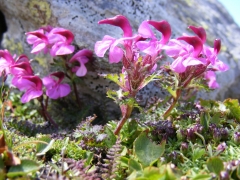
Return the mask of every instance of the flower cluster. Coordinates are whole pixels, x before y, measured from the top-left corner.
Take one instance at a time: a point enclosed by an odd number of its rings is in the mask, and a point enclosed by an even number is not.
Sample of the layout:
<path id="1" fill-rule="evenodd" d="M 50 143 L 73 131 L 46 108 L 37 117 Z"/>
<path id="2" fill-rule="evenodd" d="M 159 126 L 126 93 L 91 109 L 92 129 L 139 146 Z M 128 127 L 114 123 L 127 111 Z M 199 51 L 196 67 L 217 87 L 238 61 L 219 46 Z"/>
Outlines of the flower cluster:
<path id="1" fill-rule="evenodd" d="M 123 37 L 119 39 L 116 39 L 107 35 L 100 41 L 96 42 L 95 47 L 95 52 L 98 57 L 103 57 L 105 53 L 109 48 L 109 63 L 117 63 L 122 60 L 123 67 L 122 69 L 122 73 L 124 76 L 119 80 L 123 83 L 120 83 L 123 90 L 129 92 L 130 96 L 134 97 L 139 90 L 143 88 L 147 84 L 146 79 L 155 71 L 157 66 L 157 62 L 160 58 L 159 54 L 162 48 L 167 42 L 170 37 L 171 33 L 171 29 L 169 24 L 165 21 L 143 21 L 138 30 L 138 34 L 133 35 L 131 26 L 127 18 L 121 15 L 119 15 L 112 18 L 99 21 L 99 24 L 108 24 L 116 26 L 121 28 L 123 32 Z M 154 34 L 150 26 L 154 27 L 158 31 L 162 33 L 162 37 L 159 41 Z"/>
<path id="2" fill-rule="evenodd" d="M 221 41 L 218 39 L 215 40 L 213 49 L 205 44 L 206 40 L 206 32 L 202 27 L 188 26 L 195 34 L 195 36 L 184 35 L 176 39 L 169 40 L 171 35 L 171 27 L 167 21 L 158 21 L 148 20 L 141 23 L 138 29 L 138 33 L 134 35 L 130 24 L 127 18 L 121 15 L 114 16 L 115 17 L 99 21 L 99 24 L 107 24 L 119 27 L 123 30 L 123 36 L 118 39 L 105 35 L 101 41 L 96 42 L 95 47 L 96 56 L 103 57 L 107 50 L 109 49 L 109 63 L 117 63 L 122 61 L 123 68 L 118 80 L 110 76 L 106 77 L 117 83 L 125 94 L 125 98 L 123 98 L 123 93 L 118 93 L 118 98 L 120 99 L 134 99 L 138 91 L 148 84 L 148 83 L 156 78 L 157 63 L 161 58 L 161 51 L 164 50 L 166 54 L 174 60 L 170 66 L 164 66 L 163 71 L 165 70 L 169 75 L 175 75 L 175 79 L 176 85 L 174 90 L 170 89 L 173 97 L 173 102 L 163 116 L 166 119 L 176 104 L 181 94 L 183 88 L 187 88 L 193 79 L 204 78 L 208 81 L 208 86 L 211 88 L 216 88 L 219 86 L 216 80 L 215 71 L 224 71 L 228 70 L 228 66 L 218 59 L 217 56 L 221 47 Z M 133 108 L 131 101 L 126 101 L 120 104 L 123 117 L 120 122 L 114 134 L 118 134 L 121 128 L 131 113 Z M 152 28 L 161 33 L 161 39 L 158 39 L 151 28 Z"/>
<path id="3" fill-rule="evenodd" d="M 6 50 L 0 50 L 0 73 L 6 75 L 12 75 L 12 85 L 20 90 L 25 92 L 21 99 L 21 102 L 24 103 L 28 102 L 32 99 L 40 97 L 43 95 L 43 86 L 45 86 L 47 96 L 52 99 L 56 99 L 67 96 L 71 90 L 70 85 L 62 82 L 67 72 L 55 72 L 41 79 L 40 77 L 35 75 L 31 66 L 29 58 L 25 55 L 20 55 L 15 61 L 13 56 Z M 50 52 L 50 56 L 61 56 L 73 53 L 75 48 L 71 44 L 74 38 L 74 37 L 71 31 L 61 28 L 53 28 L 49 26 L 35 31 L 26 33 L 27 37 L 27 42 L 33 46 L 31 53 L 37 54 L 41 51 L 45 53 Z M 80 77 L 85 76 L 87 72 L 85 65 L 92 56 L 92 51 L 85 49 L 78 52 L 69 59 L 64 61 L 71 63 L 77 61 L 80 66 L 73 66 L 70 70 Z"/>
<path id="4" fill-rule="evenodd" d="M 27 41 L 28 43 L 33 45 L 31 53 L 32 53 L 36 54 L 43 50 L 45 54 L 46 53 L 50 50 L 50 55 L 54 57 L 58 55 L 64 55 L 71 54 L 73 53 L 75 48 L 71 44 L 74 38 L 74 36 L 72 32 L 63 28 L 58 28 L 60 27 L 54 28 L 50 26 L 45 27 L 41 28 L 38 30 L 26 33 L 27 37 Z"/>
<path id="5" fill-rule="evenodd" d="M 221 42 L 218 38 L 214 42 L 214 47 L 212 48 L 206 45 L 205 46 L 206 38 L 206 34 L 205 30 L 201 27 L 189 26 L 189 27 L 197 36 L 191 36 L 185 35 L 180 37 L 176 39 L 171 39 L 168 44 L 163 48 L 168 56 L 175 58 L 173 62 L 170 66 L 171 70 L 179 74 L 179 81 L 184 82 L 188 80 L 184 85 L 186 86 L 192 79 L 200 77 L 202 75 L 204 75 L 204 78 L 208 80 L 208 86 L 211 88 L 218 88 L 219 86 L 216 80 L 215 71 L 224 71 L 228 70 L 228 66 L 218 59 L 217 56 L 220 50 L 221 46 Z"/>

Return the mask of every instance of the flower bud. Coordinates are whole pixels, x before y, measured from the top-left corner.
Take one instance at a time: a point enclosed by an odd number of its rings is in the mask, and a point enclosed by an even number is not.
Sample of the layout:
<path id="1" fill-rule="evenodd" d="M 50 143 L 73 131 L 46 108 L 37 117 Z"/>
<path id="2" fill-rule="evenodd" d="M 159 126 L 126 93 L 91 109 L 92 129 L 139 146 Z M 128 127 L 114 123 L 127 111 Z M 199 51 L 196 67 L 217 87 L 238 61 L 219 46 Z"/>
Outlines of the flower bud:
<path id="1" fill-rule="evenodd" d="M 227 171 L 221 171 L 220 174 L 220 180 L 229 180 L 230 179 L 229 175 Z"/>
<path id="2" fill-rule="evenodd" d="M 233 134 L 233 138 L 234 144 L 235 142 L 237 146 L 238 145 L 240 144 L 240 132 L 236 132 Z"/>
<path id="3" fill-rule="evenodd" d="M 227 146 L 225 142 L 222 143 L 217 146 L 217 151 L 221 152 L 226 151 L 224 150 L 228 147 Z"/>
<path id="4" fill-rule="evenodd" d="M 184 142 L 181 144 L 180 150 L 183 154 L 187 154 L 188 147 L 188 143 Z"/>

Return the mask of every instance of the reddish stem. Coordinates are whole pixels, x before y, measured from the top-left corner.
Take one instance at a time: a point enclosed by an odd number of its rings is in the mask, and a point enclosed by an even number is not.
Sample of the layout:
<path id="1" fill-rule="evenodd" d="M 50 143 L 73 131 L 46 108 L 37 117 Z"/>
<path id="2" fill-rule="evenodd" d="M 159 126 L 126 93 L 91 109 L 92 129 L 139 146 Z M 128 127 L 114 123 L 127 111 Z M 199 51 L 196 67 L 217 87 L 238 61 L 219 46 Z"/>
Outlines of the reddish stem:
<path id="1" fill-rule="evenodd" d="M 43 98 L 39 99 L 41 106 L 43 114 L 44 119 L 47 121 L 48 121 L 57 128 L 58 128 L 58 125 L 56 123 L 51 117 L 47 111 L 42 100 L 44 99 L 41 99 Z"/>
<path id="2" fill-rule="evenodd" d="M 133 106 L 131 105 L 123 105 L 127 107 L 124 108 L 126 108 L 124 112 L 123 113 L 123 109 L 122 112 L 123 116 L 119 123 L 118 123 L 117 127 L 114 132 L 115 135 L 118 135 L 123 126 L 127 120 L 130 116 L 133 109 Z"/>

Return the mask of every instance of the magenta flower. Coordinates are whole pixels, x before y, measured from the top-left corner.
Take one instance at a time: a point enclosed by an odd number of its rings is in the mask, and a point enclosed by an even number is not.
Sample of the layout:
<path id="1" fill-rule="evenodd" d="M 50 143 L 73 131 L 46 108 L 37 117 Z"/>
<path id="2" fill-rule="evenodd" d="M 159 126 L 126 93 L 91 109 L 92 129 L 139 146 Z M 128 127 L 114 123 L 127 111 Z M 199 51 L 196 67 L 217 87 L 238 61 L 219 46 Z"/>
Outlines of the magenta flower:
<path id="1" fill-rule="evenodd" d="M 48 44 L 49 44 L 47 36 L 45 34 L 43 29 L 40 29 L 38 30 L 26 33 L 27 37 L 27 42 L 32 45 L 33 45 L 31 53 L 37 54 L 38 53 L 41 51 L 45 51 L 43 52 L 46 53 L 48 52 Z"/>
<path id="2" fill-rule="evenodd" d="M 33 75 L 33 71 L 31 67 L 30 62 L 27 56 L 26 55 L 22 55 L 18 57 L 14 65 L 11 66 L 11 74 L 15 76 L 27 76 L 25 75 L 29 76 Z"/>
<path id="3" fill-rule="evenodd" d="M 64 77 L 64 73 L 62 72 L 56 72 L 49 75 L 50 76 L 45 77 L 42 79 L 43 83 L 46 88 L 46 95 L 51 98 L 54 99 L 56 99 L 67 96 L 70 93 L 71 89 L 69 85 L 67 84 L 63 84 L 61 83 Z M 57 79 L 57 80 L 55 79 L 56 77 Z"/>
<path id="4" fill-rule="evenodd" d="M 87 49 L 85 49 L 78 51 L 69 61 L 69 62 L 73 63 L 71 62 L 78 61 L 80 65 L 81 66 L 77 66 L 72 69 L 73 72 L 76 72 L 76 75 L 80 77 L 85 76 L 87 72 L 87 70 L 85 66 L 85 65 L 89 60 L 92 56 L 93 55 L 92 51 L 91 51 Z"/>
<path id="5" fill-rule="evenodd" d="M 18 57 L 14 65 L 11 66 L 11 73 L 14 77 L 12 79 L 12 84 L 16 84 L 20 77 L 21 78 L 23 76 L 32 76 L 34 75 L 28 58 L 26 55 L 22 55 Z"/>
<path id="6" fill-rule="evenodd" d="M 204 77 L 208 82 L 208 86 L 213 89 L 218 88 L 219 88 L 219 85 L 216 80 L 216 76 L 214 72 L 212 71 L 207 71 L 206 73 L 205 71 Z"/>
<path id="7" fill-rule="evenodd" d="M 8 74 L 10 73 L 10 69 L 13 64 L 15 63 L 13 58 L 11 54 L 10 54 L 8 50 L 0 50 L 0 77 L 4 71 L 7 75 Z"/>
<path id="8" fill-rule="evenodd" d="M 74 36 L 72 32 L 63 28 L 53 28 L 47 35 L 49 43 L 50 44 L 52 45 L 50 52 L 50 53 L 53 57 L 59 55 L 65 55 L 73 53 L 75 48 L 73 47 L 75 46 L 71 45 L 72 42 L 74 38 Z"/>
<path id="9" fill-rule="evenodd" d="M 150 39 L 150 41 L 138 41 L 136 44 L 139 49 L 143 52 L 150 55 L 154 56 L 154 57 L 158 55 L 160 52 L 164 44 L 165 45 L 169 39 L 171 35 L 171 28 L 168 22 L 163 20 L 164 21 L 143 21 L 141 25 L 139 27 L 138 32 L 143 38 Z M 158 41 L 157 37 L 156 37 L 151 29 L 150 30 L 149 24 L 155 28 L 157 30 L 162 33 L 162 38 Z"/>
<path id="10" fill-rule="evenodd" d="M 22 103 L 26 103 L 30 101 L 32 99 L 42 96 L 43 93 L 42 88 L 42 83 L 41 79 L 37 76 L 21 76 L 17 79 L 19 80 L 14 81 L 12 84 L 16 87 L 21 91 L 25 91 L 24 95 L 21 97 L 21 101 Z"/>
<path id="11" fill-rule="evenodd" d="M 48 27 L 42 27 L 41 29 L 34 31 L 26 33 L 27 37 L 27 41 L 28 43 L 33 45 L 33 48 L 31 52 L 32 53 L 36 54 L 42 51 L 46 54 L 50 49 L 50 53 L 52 57 L 59 55 L 65 55 L 73 53 L 75 48 L 71 44 L 74 38 L 74 36 L 71 31 L 67 30 L 63 28 L 53 28 L 50 26 L 46 26 Z"/>
<path id="12" fill-rule="evenodd" d="M 128 20 L 125 16 L 119 15 L 118 15 L 112 18 L 102 20 L 97 23 L 102 24 L 108 24 L 113 25 L 119 27 L 123 30 L 123 38 L 119 39 L 118 40 L 112 37 L 107 35 L 105 36 L 104 37 L 102 41 L 97 41 L 95 45 L 95 52 L 97 56 L 102 57 L 103 57 L 107 50 L 109 49 L 109 62 L 112 63 L 119 63 L 123 56 L 123 52 L 122 49 L 117 46 L 120 43 L 127 44 L 130 40 L 127 38 L 132 37 L 132 29 L 130 24 Z M 124 40 L 125 38 L 125 42 Z"/>
<path id="13" fill-rule="evenodd" d="M 195 36 L 184 36 L 177 39 L 173 39 L 165 46 L 162 48 L 166 50 L 166 54 L 175 59 L 171 65 L 172 66 L 170 66 L 172 70 L 178 73 L 182 73 L 185 72 L 187 67 L 190 66 L 202 64 L 206 64 L 206 63 L 205 59 L 201 58 L 198 58 L 199 55 L 203 47 L 203 45 L 201 39 Z M 180 41 L 182 40 L 186 42 L 184 42 Z"/>

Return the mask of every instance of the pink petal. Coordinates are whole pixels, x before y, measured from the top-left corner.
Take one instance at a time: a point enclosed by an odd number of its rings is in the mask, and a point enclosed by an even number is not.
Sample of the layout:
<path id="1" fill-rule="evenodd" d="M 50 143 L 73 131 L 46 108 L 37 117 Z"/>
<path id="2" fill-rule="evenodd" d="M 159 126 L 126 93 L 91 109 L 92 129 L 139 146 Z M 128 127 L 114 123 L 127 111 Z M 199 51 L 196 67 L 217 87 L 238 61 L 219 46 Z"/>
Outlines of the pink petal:
<path id="1" fill-rule="evenodd" d="M 132 35 L 132 29 L 130 24 L 128 20 L 125 16 L 121 15 L 118 15 L 112 18 L 105 19 L 98 22 L 100 24 L 108 24 L 120 27 L 123 30 L 124 34 L 123 36 L 126 37 L 131 37 Z"/>
<path id="2" fill-rule="evenodd" d="M 35 83 L 27 79 L 24 79 L 26 78 L 19 76 L 21 77 L 16 77 L 12 80 L 12 84 L 17 87 L 20 91 L 24 91 L 28 89 L 34 88 L 36 86 Z"/>
<path id="3" fill-rule="evenodd" d="M 95 44 L 95 52 L 98 57 L 104 57 L 104 55 L 106 52 L 114 42 L 116 39 L 106 35 L 106 37 L 105 35 L 102 41 L 97 41 Z"/>
<path id="4" fill-rule="evenodd" d="M 62 44 L 56 52 L 56 55 L 63 55 L 72 54 L 74 51 L 75 47 L 72 45 L 63 44 L 63 46 Z"/>
<path id="5" fill-rule="evenodd" d="M 182 57 L 178 57 L 177 59 L 173 61 L 173 62 L 170 66 L 172 70 L 178 73 L 182 73 L 185 72 L 186 68 L 182 63 L 183 59 Z"/>
<path id="6" fill-rule="evenodd" d="M 166 21 L 165 20 L 161 21 L 155 21 L 149 20 L 148 23 L 158 30 L 158 31 L 162 33 L 162 37 L 160 41 L 163 44 L 167 43 L 167 42 L 169 39 L 171 35 L 171 29 L 170 24 Z"/>
<path id="7" fill-rule="evenodd" d="M 35 90 L 29 89 L 29 90 L 25 92 L 23 96 L 21 97 L 21 101 L 22 103 L 26 103 L 30 101 L 32 99 L 39 97 L 43 94 L 43 91 L 41 90 Z"/>
<path id="8" fill-rule="evenodd" d="M 51 87 L 55 84 L 56 84 L 56 79 L 55 81 L 52 77 L 48 76 L 43 78 L 42 79 L 43 84 L 47 89 Z"/>
<path id="9" fill-rule="evenodd" d="M 149 25 L 147 21 L 143 21 L 139 27 L 138 32 L 142 37 L 147 38 L 152 38 L 156 39 L 155 35 L 154 34 L 150 28 Z"/>
<path id="10" fill-rule="evenodd" d="M 189 57 L 185 59 L 182 63 L 185 67 L 190 66 L 192 66 L 202 64 L 206 64 L 206 63 L 205 59 L 198 59 L 193 57 Z"/>
<path id="11" fill-rule="evenodd" d="M 79 68 L 78 69 L 76 73 L 77 76 L 82 77 L 86 75 L 87 71 L 86 67 L 85 67 L 84 63 L 81 63 Z"/>
<path id="12" fill-rule="evenodd" d="M 71 89 L 69 85 L 67 84 L 61 84 L 59 87 L 60 97 L 64 97 L 68 95 L 71 91 Z"/>
<path id="13" fill-rule="evenodd" d="M 32 50 L 31 53 L 37 53 L 44 49 L 46 47 L 46 43 L 43 42 L 41 43 L 34 45 Z"/>
<path id="14" fill-rule="evenodd" d="M 193 46 L 194 48 L 193 56 L 195 57 L 199 57 L 198 56 L 202 50 L 203 49 L 203 45 L 202 41 L 199 37 L 195 36 L 183 36 L 176 39 L 181 40 L 182 40 Z"/>
<path id="15" fill-rule="evenodd" d="M 91 51 L 87 49 L 83 49 L 81 50 L 80 50 L 75 54 L 74 55 L 69 61 L 69 62 L 78 61 L 79 61 L 80 64 L 80 60 L 82 63 L 87 63 L 89 58 L 91 58 L 93 54 L 92 51 Z"/>
<path id="16" fill-rule="evenodd" d="M 225 64 L 221 61 L 217 59 L 215 62 L 215 63 L 214 67 L 218 70 L 223 72 L 229 70 L 229 66 Z"/>
<path id="17" fill-rule="evenodd" d="M 206 41 L 206 32 L 204 28 L 200 27 L 192 26 L 187 27 L 192 30 L 202 41 L 204 44 Z"/>
<path id="18" fill-rule="evenodd" d="M 109 52 L 109 62 L 112 63 L 116 63 L 120 62 L 123 56 L 123 52 L 122 49 L 116 46 L 111 46 Z"/>

